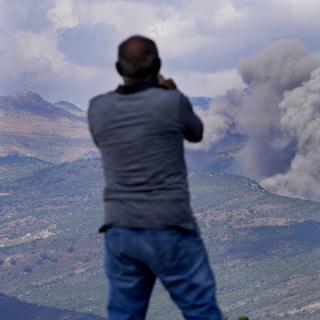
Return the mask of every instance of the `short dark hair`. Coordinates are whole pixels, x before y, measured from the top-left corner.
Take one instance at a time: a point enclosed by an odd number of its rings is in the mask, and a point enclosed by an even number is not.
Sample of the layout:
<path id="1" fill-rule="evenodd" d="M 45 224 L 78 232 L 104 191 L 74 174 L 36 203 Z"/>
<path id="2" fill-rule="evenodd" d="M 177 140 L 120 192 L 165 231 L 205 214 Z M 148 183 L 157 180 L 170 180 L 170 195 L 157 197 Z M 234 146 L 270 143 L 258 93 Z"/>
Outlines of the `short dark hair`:
<path id="1" fill-rule="evenodd" d="M 147 76 L 158 72 L 160 67 L 160 61 L 157 47 L 154 41 L 146 37 L 138 35 L 134 35 L 125 40 L 119 45 L 118 50 L 118 54 L 117 69 L 121 75 L 126 76 L 133 78 L 138 78 Z M 139 52 L 132 52 L 132 45 L 139 42 L 140 44 Z"/>

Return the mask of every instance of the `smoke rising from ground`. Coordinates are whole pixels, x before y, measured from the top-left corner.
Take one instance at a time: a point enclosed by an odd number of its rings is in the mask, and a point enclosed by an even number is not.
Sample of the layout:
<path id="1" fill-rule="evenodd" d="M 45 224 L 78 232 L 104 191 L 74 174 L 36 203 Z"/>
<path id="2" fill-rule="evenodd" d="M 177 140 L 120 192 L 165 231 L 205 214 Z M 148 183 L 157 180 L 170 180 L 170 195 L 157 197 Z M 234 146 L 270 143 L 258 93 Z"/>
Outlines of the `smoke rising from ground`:
<path id="1" fill-rule="evenodd" d="M 279 105 L 279 109 L 283 112 L 280 122 L 281 127 L 291 140 L 295 140 L 297 144 L 297 152 L 291 160 L 290 167 L 286 172 L 264 179 L 261 183 L 265 188 L 277 193 L 293 196 L 299 195 L 300 197 L 319 199 L 320 193 L 320 68 L 312 72 L 311 79 L 300 87 L 285 93 L 284 98 Z"/>
<path id="2" fill-rule="evenodd" d="M 211 106 L 208 111 L 199 111 L 199 115 L 203 118 L 206 127 L 204 141 L 199 147 L 208 148 L 216 144 L 231 130 L 237 131 L 240 127 L 249 138 L 247 144 L 241 151 L 237 160 L 240 161 L 243 174 L 256 179 L 268 190 L 281 194 L 316 199 L 320 194 L 320 70 L 320 56 L 308 52 L 298 40 L 283 40 L 273 44 L 260 53 L 250 58 L 241 61 L 238 67 L 238 72 L 248 87 L 234 99 L 235 91 L 226 99 L 229 102 Z"/>
<path id="3" fill-rule="evenodd" d="M 186 146 L 188 149 L 195 150 L 196 149 L 207 150 L 212 146 L 218 143 L 228 134 L 236 133 L 241 131 L 236 119 L 238 118 L 239 109 L 243 92 L 240 90 L 229 90 L 224 97 L 216 99 L 213 106 L 206 110 L 200 108 L 196 108 L 195 110 L 202 120 L 204 124 L 204 129 L 203 140 L 199 143 L 195 144 L 186 142 Z"/>

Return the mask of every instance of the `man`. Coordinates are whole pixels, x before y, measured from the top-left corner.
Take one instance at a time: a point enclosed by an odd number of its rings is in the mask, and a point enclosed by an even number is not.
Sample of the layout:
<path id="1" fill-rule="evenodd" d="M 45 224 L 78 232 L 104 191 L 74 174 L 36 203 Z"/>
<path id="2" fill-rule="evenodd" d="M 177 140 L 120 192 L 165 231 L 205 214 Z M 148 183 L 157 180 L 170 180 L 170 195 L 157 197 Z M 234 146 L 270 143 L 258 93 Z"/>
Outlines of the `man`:
<path id="1" fill-rule="evenodd" d="M 135 35 L 122 42 L 119 46 L 116 68 L 124 80 L 124 85 L 119 85 L 117 89 L 95 97 L 90 101 L 87 113 L 90 132 L 94 142 L 101 153 L 105 178 L 104 198 L 105 224 L 98 230 L 105 233 L 105 269 L 109 281 L 108 320 L 144 320 L 149 300 L 156 278 L 160 280 L 184 315 L 185 319 L 199 319 L 221 320 L 221 314 L 215 298 L 215 279 L 210 267 L 206 250 L 190 205 L 186 166 L 184 156 L 183 139 L 193 142 L 201 141 L 203 133 L 203 124 L 194 111 L 188 98 L 178 90 L 172 80 L 166 80 L 159 74 L 161 63 L 155 43 L 146 37 Z"/>

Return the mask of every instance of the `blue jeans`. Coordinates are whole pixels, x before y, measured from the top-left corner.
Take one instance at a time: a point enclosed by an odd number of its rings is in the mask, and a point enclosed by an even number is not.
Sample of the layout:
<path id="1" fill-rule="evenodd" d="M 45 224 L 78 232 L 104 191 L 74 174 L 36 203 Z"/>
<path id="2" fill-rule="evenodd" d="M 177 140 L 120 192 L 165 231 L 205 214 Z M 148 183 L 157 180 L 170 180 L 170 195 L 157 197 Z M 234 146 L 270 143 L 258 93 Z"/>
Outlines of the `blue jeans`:
<path id="1" fill-rule="evenodd" d="M 196 232 L 180 228 L 166 229 L 149 229 L 118 227 L 111 227 L 105 235 L 105 269 L 109 284 L 109 298 L 107 308 L 108 320 L 141 320 L 145 318 L 150 296 L 156 279 L 159 278 L 173 300 L 183 313 L 185 319 L 192 320 L 221 320 L 222 316 L 216 301 L 215 284 L 214 276 L 210 266 L 202 238 Z"/>

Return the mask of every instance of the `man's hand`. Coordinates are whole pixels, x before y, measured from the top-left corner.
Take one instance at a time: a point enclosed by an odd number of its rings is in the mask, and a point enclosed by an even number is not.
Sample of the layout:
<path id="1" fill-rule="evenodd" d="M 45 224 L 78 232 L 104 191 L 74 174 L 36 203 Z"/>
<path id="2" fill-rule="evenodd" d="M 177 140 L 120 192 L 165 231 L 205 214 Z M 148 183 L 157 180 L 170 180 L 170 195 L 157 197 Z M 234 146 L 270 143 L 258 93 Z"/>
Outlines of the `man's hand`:
<path id="1" fill-rule="evenodd" d="M 160 74 L 158 74 L 158 76 L 159 84 L 160 84 L 168 88 L 169 89 L 173 90 L 177 89 L 177 87 L 174 81 L 172 80 L 174 79 L 168 78 L 170 79 L 166 79 Z"/>

